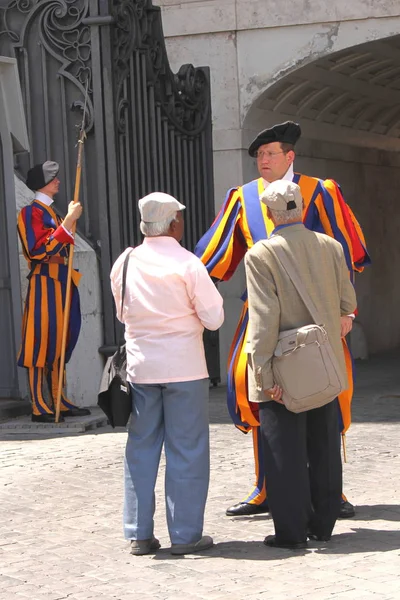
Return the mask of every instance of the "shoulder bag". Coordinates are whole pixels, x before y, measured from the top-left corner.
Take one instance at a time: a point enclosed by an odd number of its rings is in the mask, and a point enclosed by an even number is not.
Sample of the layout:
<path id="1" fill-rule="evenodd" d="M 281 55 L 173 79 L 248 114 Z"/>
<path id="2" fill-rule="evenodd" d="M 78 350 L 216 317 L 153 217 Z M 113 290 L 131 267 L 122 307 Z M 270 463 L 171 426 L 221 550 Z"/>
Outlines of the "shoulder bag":
<path id="1" fill-rule="evenodd" d="M 127 364 L 126 345 L 120 343 L 117 350 L 114 355 L 109 358 L 104 368 L 98 396 L 98 405 L 108 417 L 109 422 L 112 427 L 123 427 L 127 425 L 132 409 L 132 403 L 129 383 L 127 380 Z M 122 289 L 120 314 L 122 319 L 126 285 L 127 270 L 130 257 L 133 249 L 127 255 L 124 262 L 122 280 Z"/>
<path id="2" fill-rule="evenodd" d="M 294 266 L 281 247 L 274 247 L 275 254 L 279 262 L 297 290 L 315 323 L 294 329 L 280 332 L 272 361 L 272 369 L 275 382 L 283 389 L 282 399 L 287 409 L 293 412 L 298 413 L 321 407 L 335 399 L 342 390 L 346 389 L 346 381 L 341 370 L 316 306 L 309 295 Z"/>

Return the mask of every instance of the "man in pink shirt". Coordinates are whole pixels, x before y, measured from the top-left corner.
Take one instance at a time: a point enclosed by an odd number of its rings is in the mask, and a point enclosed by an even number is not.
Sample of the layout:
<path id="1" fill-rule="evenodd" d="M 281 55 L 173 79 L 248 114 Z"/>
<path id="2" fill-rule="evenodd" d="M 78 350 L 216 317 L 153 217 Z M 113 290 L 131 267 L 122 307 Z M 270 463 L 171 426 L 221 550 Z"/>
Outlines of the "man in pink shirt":
<path id="1" fill-rule="evenodd" d="M 213 541 L 211 537 L 202 535 L 205 506 L 209 482 L 209 433 L 208 410 L 209 383 L 203 344 L 203 329 L 216 330 L 221 326 L 224 318 L 222 298 L 210 278 L 202 262 L 180 245 L 184 230 L 183 211 L 186 207 L 169 195 L 158 191 L 140 199 L 141 230 L 145 237 L 143 243 L 133 250 L 129 248 L 116 260 L 111 272 L 111 285 L 118 313 L 120 309 L 123 265 L 127 254 L 131 251 L 128 267 L 123 312 L 118 318 L 124 323 L 127 354 L 127 370 L 132 392 L 132 414 L 129 425 L 125 462 L 124 534 L 131 542 L 131 554 L 141 555 L 156 551 L 161 545 L 153 535 L 155 502 L 154 490 L 162 447 L 164 442 L 166 461 L 165 493 L 168 528 L 172 546 L 171 554 L 186 554 L 211 548 Z"/>

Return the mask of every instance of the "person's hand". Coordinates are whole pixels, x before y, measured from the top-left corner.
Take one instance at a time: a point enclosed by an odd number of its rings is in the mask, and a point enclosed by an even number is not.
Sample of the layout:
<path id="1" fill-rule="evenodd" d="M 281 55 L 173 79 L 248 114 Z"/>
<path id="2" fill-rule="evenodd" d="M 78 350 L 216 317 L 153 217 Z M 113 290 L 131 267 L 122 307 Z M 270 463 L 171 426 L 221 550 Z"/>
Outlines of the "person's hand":
<path id="1" fill-rule="evenodd" d="M 341 337 L 345 337 L 351 330 L 353 325 L 353 318 L 348 316 L 342 316 L 341 319 Z"/>
<path id="2" fill-rule="evenodd" d="M 80 217 L 82 213 L 83 209 L 82 205 L 79 202 L 75 203 L 72 201 L 69 203 L 67 217 L 69 217 L 73 223 L 74 222 L 77 221 Z"/>
<path id="3" fill-rule="evenodd" d="M 273 387 L 268 389 L 264 390 L 264 394 L 268 400 L 272 400 L 281 404 L 284 404 L 282 400 L 283 390 L 276 383 Z"/>
<path id="4" fill-rule="evenodd" d="M 82 213 L 83 207 L 79 202 L 75 203 L 71 201 L 68 206 L 68 211 L 66 216 L 62 223 L 66 230 L 70 232 L 72 229 L 76 221 L 78 220 Z"/>

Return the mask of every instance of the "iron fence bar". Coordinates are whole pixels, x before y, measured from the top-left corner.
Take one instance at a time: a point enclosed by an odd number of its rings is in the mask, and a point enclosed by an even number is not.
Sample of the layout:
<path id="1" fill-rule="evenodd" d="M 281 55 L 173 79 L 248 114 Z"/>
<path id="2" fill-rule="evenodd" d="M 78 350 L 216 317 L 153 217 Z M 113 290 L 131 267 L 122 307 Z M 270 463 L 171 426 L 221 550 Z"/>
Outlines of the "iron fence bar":
<path id="1" fill-rule="evenodd" d="M 143 140 L 144 136 L 144 121 L 142 99 L 142 87 L 141 64 L 140 52 L 136 51 L 135 56 L 136 75 L 135 78 L 136 83 L 137 119 L 137 134 L 135 133 L 138 143 L 139 162 L 140 166 L 139 173 L 140 182 L 139 195 L 143 196 L 145 193 L 146 184 L 145 186 L 145 156 Z"/>
<path id="2" fill-rule="evenodd" d="M 169 134 L 169 140 L 168 147 L 170 154 L 170 162 L 172 174 L 172 195 L 175 197 L 179 196 L 178 183 L 177 163 L 176 144 L 176 134 L 174 129 L 172 126 L 168 126 Z"/>
<path id="3" fill-rule="evenodd" d="M 27 120 L 28 135 L 29 139 L 30 146 L 32 149 L 33 141 L 32 114 L 29 108 L 32 104 L 31 102 L 30 85 L 29 65 L 29 61 L 28 54 L 25 48 L 19 48 L 22 57 L 24 68 L 23 70 L 24 74 L 24 79 L 23 94 L 25 102 L 24 103 L 24 107 Z M 29 164 L 31 168 L 33 165 L 33 153 L 31 152 L 29 156 Z"/>
<path id="4" fill-rule="evenodd" d="M 130 70 L 130 123 L 129 134 L 132 140 L 131 174 L 132 182 L 132 200 L 135 204 L 132 216 L 133 222 L 135 223 L 134 238 L 135 243 L 139 236 L 138 224 L 137 222 L 136 203 L 140 196 L 140 176 L 139 155 L 137 129 L 137 117 L 138 111 L 137 106 L 135 84 L 136 80 L 135 67 L 135 51 L 130 58 L 129 64 Z"/>
<path id="5" fill-rule="evenodd" d="M 121 235 L 122 249 L 128 245 L 129 235 L 129 230 L 127 210 L 126 187 L 126 164 L 125 141 L 122 135 L 118 134 L 118 141 L 119 151 L 118 149 L 119 177 L 119 188 L 121 196 Z"/>
<path id="6" fill-rule="evenodd" d="M 172 179 L 171 172 L 173 164 L 170 153 L 170 141 L 169 132 L 168 121 L 164 116 L 162 119 L 162 132 L 163 130 L 162 138 L 163 144 L 161 145 L 165 168 L 165 183 L 167 191 L 169 194 L 173 195 L 172 183 L 171 182 Z"/>
<path id="7" fill-rule="evenodd" d="M 188 140 L 187 136 L 182 136 L 182 148 L 183 168 L 182 172 L 183 184 L 183 202 L 188 204 L 190 208 L 191 201 L 189 194 L 190 190 L 189 185 L 189 167 L 188 144 Z M 185 246 L 190 249 L 192 245 L 192 237 L 190 228 L 187 223 L 185 238 Z M 186 218 L 191 222 L 190 216 Z"/>
<path id="8" fill-rule="evenodd" d="M 134 176 L 132 170 L 132 153 L 131 149 L 132 143 L 132 131 L 131 122 L 133 117 L 130 107 L 129 90 L 130 92 L 129 80 L 127 79 L 124 84 L 125 90 L 126 105 L 125 108 L 125 141 L 126 163 L 126 192 L 127 208 L 128 234 L 127 245 L 134 245 L 135 241 L 134 225 L 135 215 L 134 217 L 135 212 L 134 208 L 135 200 L 133 196 L 133 187 L 132 180 Z"/>
<path id="9" fill-rule="evenodd" d="M 159 182 L 158 186 L 160 191 L 167 192 L 165 181 L 165 174 L 164 157 L 163 148 L 164 150 L 163 138 L 164 132 L 163 132 L 161 116 L 161 108 L 158 102 L 155 106 L 156 128 L 156 135 L 157 139 L 156 141 L 157 161 L 159 169 Z"/>
<path id="10" fill-rule="evenodd" d="M 105 121 L 107 117 L 104 101 L 103 91 L 102 52 L 106 52 L 106 48 L 102 49 L 102 37 L 106 32 L 97 25 L 93 24 L 90 29 L 92 54 L 91 71 L 93 98 L 94 118 L 96 125 L 96 133 L 94 143 L 98 168 L 96 172 L 96 193 L 97 209 L 95 213 L 97 219 L 99 236 L 96 241 L 101 258 L 101 278 L 104 338 L 103 343 L 106 348 L 115 343 L 117 333 L 116 328 L 114 301 L 110 292 L 109 275 L 113 259 L 112 255 L 109 210 L 108 188 L 109 182 L 107 170 L 106 143 L 106 134 Z M 97 19 L 98 9 L 97 0 L 90 0 L 90 15 Z M 108 30 L 106 38 L 110 35 Z"/>
<path id="11" fill-rule="evenodd" d="M 144 189 L 144 194 L 147 194 L 151 188 L 152 182 L 152 174 L 151 163 L 152 159 L 151 154 L 151 150 L 149 146 L 150 135 L 149 128 L 148 94 L 146 70 L 146 55 L 142 52 L 140 57 L 141 59 L 141 69 L 142 91 L 143 119 L 144 124 L 143 139 L 143 146 L 144 146 L 146 181 Z"/>
<path id="12" fill-rule="evenodd" d="M 87 239 L 91 238 L 90 222 L 91 220 L 91 205 L 89 201 L 88 185 L 87 172 L 88 174 L 87 165 L 87 155 L 83 152 L 82 161 L 82 173 L 81 194 L 82 198 L 81 202 L 84 207 L 83 215 L 84 227 L 84 233 Z M 70 195 L 66 198 L 69 199 Z"/>
<path id="13" fill-rule="evenodd" d="M 155 191 L 159 191 L 160 185 L 158 155 L 158 147 L 157 124 L 155 104 L 154 93 L 154 87 L 151 83 L 147 88 L 148 94 L 148 107 L 149 129 L 150 152 L 151 158 L 152 175 L 151 179 L 148 183 L 148 193 Z"/>
<path id="14" fill-rule="evenodd" d="M 44 115 L 44 128 L 45 150 L 46 154 L 44 156 L 51 157 L 52 155 L 50 137 L 50 120 L 48 100 L 47 68 L 46 67 L 46 55 L 45 50 L 42 44 L 40 44 L 41 63 L 42 75 L 42 82 L 43 92 L 42 96 Z"/>
<path id="15" fill-rule="evenodd" d="M 203 225 L 203 204 L 203 200 L 202 177 L 201 172 L 202 160 L 200 139 L 200 135 L 195 138 L 194 142 L 195 148 L 194 154 L 197 159 L 194 166 L 195 170 L 195 198 L 196 196 L 195 209 L 196 235 L 198 235 L 198 231 L 202 229 Z"/>
<path id="16" fill-rule="evenodd" d="M 184 192 L 182 176 L 182 136 L 179 132 L 175 137 L 176 145 L 176 154 L 177 162 L 176 160 L 177 168 L 177 190 L 178 200 L 184 203 Z"/>
<path id="17" fill-rule="evenodd" d="M 62 130 L 63 148 L 64 152 L 63 152 L 65 180 L 66 195 L 70 200 L 72 197 L 72 181 L 70 167 L 70 156 L 68 142 L 69 137 L 68 135 L 67 112 L 65 98 L 65 82 L 63 77 L 59 78 L 60 86 L 60 92 L 62 112 L 61 125 Z"/>

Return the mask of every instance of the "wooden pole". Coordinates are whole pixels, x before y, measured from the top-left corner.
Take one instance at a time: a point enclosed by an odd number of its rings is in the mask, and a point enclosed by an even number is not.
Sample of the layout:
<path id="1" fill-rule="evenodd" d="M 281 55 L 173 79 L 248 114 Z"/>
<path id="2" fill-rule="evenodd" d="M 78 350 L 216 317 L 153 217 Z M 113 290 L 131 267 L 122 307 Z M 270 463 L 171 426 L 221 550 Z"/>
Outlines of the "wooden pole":
<path id="1" fill-rule="evenodd" d="M 61 352 L 59 370 L 59 377 L 56 404 L 56 413 L 55 422 L 58 423 L 60 414 L 61 404 L 61 398 L 64 379 L 65 360 L 70 310 L 71 301 L 72 279 L 72 275 L 74 252 L 74 244 L 70 244 L 70 247 L 68 259 L 68 267 L 66 291 L 64 311 L 61 348 Z M 83 140 L 79 139 L 78 157 L 77 164 L 74 195 L 73 202 L 75 203 L 79 203 L 79 194 L 81 175 L 81 169 L 83 146 Z M 72 227 L 71 235 L 74 235 L 76 230 L 76 220 Z"/>
<path id="2" fill-rule="evenodd" d="M 342 437 L 343 453 L 344 463 L 347 463 L 347 459 L 346 442 L 346 437 L 344 433 L 342 433 Z"/>
<path id="3" fill-rule="evenodd" d="M 59 421 L 61 406 L 61 400 L 64 378 L 65 360 L 67 340 L 71 301 L 72 279 L 72 275 L 74 252 L 74 244 L 70 244 L 68 260 L 68 267 L 66 291 L 64 311 L 60 361 L 59 368 L 59 373 L 58 388 L 56 402 L 56 407 L 55 422 L 58 423 Z M 88 82 L 87 80 L 82 123 L 78 144 L 78 152 L 75 183 L 73 203 L 79 202 L 83 149 L 84 141 L 86 136 L 85 131 L 85 118 L 88 88 Z M 76 230 L 76 220 L 72 227 L 71 235 L 74 235 Z"/>

